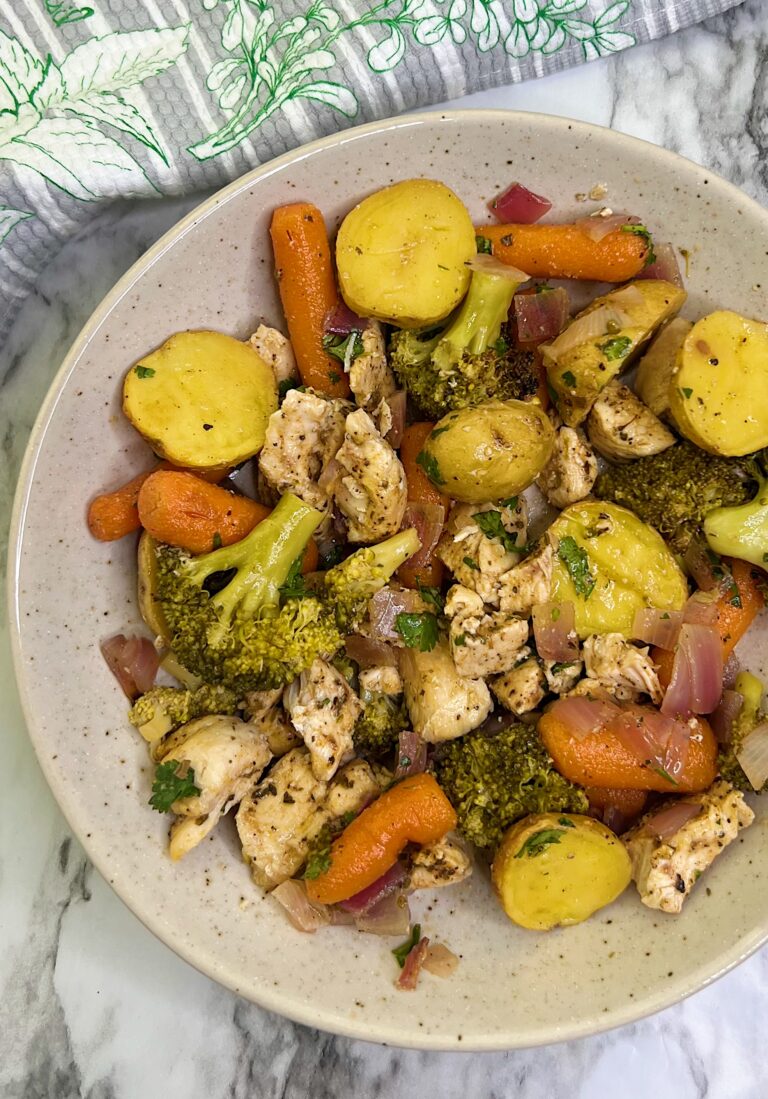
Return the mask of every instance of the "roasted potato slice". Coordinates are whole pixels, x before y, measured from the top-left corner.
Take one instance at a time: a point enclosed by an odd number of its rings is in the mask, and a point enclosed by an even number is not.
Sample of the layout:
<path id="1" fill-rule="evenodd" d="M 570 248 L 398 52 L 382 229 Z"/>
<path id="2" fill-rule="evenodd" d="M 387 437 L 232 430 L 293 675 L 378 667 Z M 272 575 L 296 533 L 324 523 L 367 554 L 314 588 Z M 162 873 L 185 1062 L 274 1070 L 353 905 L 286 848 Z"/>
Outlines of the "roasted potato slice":
<path id="1" fill-rule="evenodd" d="M 138 589 L 138 603 L 140 612 L 146 624 L 153 633 L 168 644 L 169 638 L 169 630 L 159 602 L 156 598 L 157 572 L 155 541 L 145 530 L 139 539 L 137 555 Z"/>
<path id="2" fill-rule="evenodd" d="M 686 292 L 665 280 L 648 280 L 637 281 L 596 299 L 551 343 L 542 347 L 549 383 L 556 395 L 560 415 L 567 426 L 577 426 L 583 421 L 602 389 L 615 377 L 626 369 L 660 326 L 677 313 L 686 299 Z"/>
<path id="3" fill-rule="evenodd" d="M 768 324 L 746 318 L 735 312 L 722 310 L 706 315 L 692 327 L 680 349 L 669 392 L 671 412 L 680 431 L 695 444 L 712 454 L 727 456 L 739 456 L 751 453 L 768 445 L 768 403 L 765 398 L 768 381 Z"/>
<path id="4" fill-rule="evenodd" d="M 635 613 L 644 606 L 676 611 L 684 606 L 688 595 L 687 582 L 672 553 L 658 533 L 627 509 L 607 502 L 585 501 L 573 505 L 562 512 L 549 529 L 548 535 L 555 548 L 551 600 L 555 602 L 573 602 L 575 609 L 575 627 L 582 640 L 592 634 L 620 633 L 626 637 L 631 636 Z"/>
<path id="5" fill-rule="evenodd" d="M 362 316 L 371 316 L 403 328 L 415 328 L 436 323 L 448 316 L 465 294 L 471 274 L 465 263 L 476 253 L 475 232 L 468 212 L 459 198 L 444 184 L 426 179 L 413 179 L 394 184 L 370 195 L 349 212 L 339 230 L 336 246 L 336 261 L 341 292 L 348 305 Z"/>
<path id="6" fill-rule="evenodd" d="M 123 389 L 123 412 L 158 455 L 182 467 L 204 470 L 236 466 L 259 452 L 263 445 L 268 419 L 277 408 L 277 390 L 273 372 L 251 345 L 219 332 L 200 330 L 174 334 L 159 348 L 135 364 L 127 373 Z"/>
<path id="7" fill-rule="evenodd" d="M 506 832 L 493 861 L 492 880 L 495 891 L 508 918 L 527 929 L 546 931 L 558 926 L 568 926 L 582 922 L 598 910 L 613 902 L 627 887 L 631 879 L 631 860 L 621 840 L 603 824 L 590 817 L 567 813 L 546 813 L 525 817 Z"/>
<path id="8" fill-rule="evenodd" d="M 516 495 L 530 485 L 550 458 L 556 438 L 551 421 L 538 404 L 514 400 L 493 401 L 449 413 L 435 425 L 424 446 L 420 463 L 434 484 L 454 499 L 473 504 L 499 500 Z"/>
<path id="9" fill-rule="evenodd" d="M 654 338 L 638 364 L 634 387 L 639 397 L 657 417 L 664 417 L 669 411 L 670 402 L 669 397 L 670 386 L 676 365 L 678 353 L 685 339 L 693 326 L 692 322 L 682 317 L 675 317 Z"/>

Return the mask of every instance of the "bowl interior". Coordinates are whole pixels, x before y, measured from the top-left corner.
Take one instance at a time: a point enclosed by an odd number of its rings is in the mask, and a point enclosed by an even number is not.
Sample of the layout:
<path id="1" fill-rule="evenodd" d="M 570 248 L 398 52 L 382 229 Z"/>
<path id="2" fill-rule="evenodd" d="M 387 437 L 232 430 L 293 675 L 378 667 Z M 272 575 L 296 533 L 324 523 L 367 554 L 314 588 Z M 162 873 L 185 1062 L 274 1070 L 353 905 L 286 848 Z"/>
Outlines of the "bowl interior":
<path id="1" fill-rule="evenodd" d="M 302 198 L 318 203 L 332 229 L 356 200 L 388 182 L 419 175 L 443 180 L 459 194 L 479 221 L 487 218 L 486 201 L 514 178 L 551 198 L 562 217 L 582 216 L 597 206 L 574 197 L 602 181 L 611 207 L 639 214 L 661 239 L 690 251 L 688 316 L 722 306 L 757 316 L 766 309 L 762 282 L 768 246 L 768 215 L 729 185 L 670 153 L 608 131 L 545 116 L 499 112 L 412 116 L 347 132 L 295 152 L 245 177 L 200 207 L 139 261 L 97 310 L 62 367 L 33 434 L 17 497 L 11 576 L 16 666 L 30 732 L 46 776 L 73 829 L 104 876 L 150 929 L 195 966 L 245 996 L 301 1022 L 371 1040 L 429 1048 L 494 1049 L 553 1041 L 624 1023 L 673 1002 L 733 965 L 765 939 L 768 928 L 766 813 L 717 864 L 677 919 L 643 909 L 633 891 L 580 927 L 539 935 L 511 926 L 494 902 L 483 870 L 456 891 L 418 897 L 412 904 L 426 934 L 460 954 L 462 964 L 449 981 L 426 976 L 409 996 L 393 989 L 392 942 L 335 927 L 311 936 L 293 931 L 275 905 L 251 884 L 229 819 L 179 865 L 165 855 L 167 821 L 146 806 L 151 781 L 146 748 L 125 719 L 125 701 L 102 662 L 97 643 L 103 636 L 140 627 L 135 595 L 133 538 L 107 546 L 91 540 L 83 519 L 88 498 L 151 464 L 149 451 L 120 414 L 121 376 L 136 359 L 178 329 L 211 327 L 245 338 L 261 319 L 280 325 L 267 228 L 273 206 Z M 764 623 L 740 655 L 753 670 L 766 672 L 768 648 Z"/>

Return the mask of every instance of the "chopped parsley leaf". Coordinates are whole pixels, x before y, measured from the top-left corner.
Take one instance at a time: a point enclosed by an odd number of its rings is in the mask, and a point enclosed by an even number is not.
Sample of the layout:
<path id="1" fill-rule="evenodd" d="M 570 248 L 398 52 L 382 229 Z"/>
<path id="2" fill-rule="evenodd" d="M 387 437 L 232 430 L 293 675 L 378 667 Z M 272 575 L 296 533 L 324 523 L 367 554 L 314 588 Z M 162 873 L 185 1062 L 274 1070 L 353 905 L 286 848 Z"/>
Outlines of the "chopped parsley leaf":
<path id="1" fill-rule="evenodd" d="M 481 235 L 476 235 L 475 239 L 477 252 L 481 254 L 492 254 L 492 243 L 490 239 Z"/>
<path id="2" fill-rule="evenodd" d="M 652 765 L 650 769 L 659 775 L 674 786 L 678 785 L 677 781 L 673 778 L 665 768 L 660 765 Z"/>
<path id="3" fill-rule="evenodd" d="M 575 825 L 569 818 L 560 816 L 558 819 L 558 823 L 564 827 L 575 828 Z"/>
<path id="4" fill-rule="evenodd" d="M 438 621 L 436 616 L 430 612 L 401 612 L 396 615 L 395 622 L 395 628 L 402 638 L 406 646 L 424 652 L 431 651 L 437 643 L 438 637 Z"/>
<path id="5" fill-rule="evenodd" d="M 212 543 L 212 549 L 215 550 L 221 548 L 223 543 L 221 535 L 219 531 L 216 531 L 213 536 Z"/>
<path id="6" fill-rule="evenodd" d="M 549 846 L 553 844 L 560 843 L 560 836 L 564 833 L 562 828 L 541 829 L 528 837 L 523 845 L 514 857 L 517 859 L 525 857 L 536 857 Z"/>
<path id="7" fill-rule="evenodd" d="M 156 373 L 155 369 L 143 366 L 138 364 L 135 368 L 135 374 L 141 379 L 152 378 Z"/>
<path id="8" fill-rule="evenodd" d="M 278 396 L 280 401 L 282 401 L 290 390 L 295 389 L 301 392 L 304 392 L 306 388 L 297 378 L 287 378 L 281 380 L 278 384 Z"/>
<path id="9" fill-rule="evenodd" d="M 506 353 L 509 349 L 509 344 L 507 340 L 500 336 L 493 345 L 494 349 L 497 353 L 502 354 Z"/>
<path id="10" fill-rule="evenodd" d="M 322 345 L 326 353 L 340 361 L 345 367 L 352 363 L 363 351 L 363 341 L 359 331 L 354 330 L 346 336 L 331 333 L 327 333 L 323 336 Z"/>
<path id="11" fill-rule="evenodd" d="M 517 508 L 518 504 L 519 498 L 518 496 L 512 496 L 499 502 L 499 506 L 507 508 L 513 509 Z"/>
<path id="12" fill-rule="evenodd" d="M 463 563 L 471 569 L 475 571 L 480 571 L 479 565 L 474 559 L 469 556 L 463 556 Z"/>
<path id="13" fill-rule="evenodd" d="M 178 760 L 169 760 L 158 765 L 152 788 L 152 795 L 149 801 L 150 806 L 160 812 L 168 812 L 175 801 L 188 797 L 199 795 L 202 791 L 195 785 L 195 777 L 193 768 Z"/>
<path id="14" fill-rule="evenodd" d="M 421 928 L 420 924 L 415 924 L 412 930 L 410 937 L 404 942 L 391 951 L 401 969 L 405 966 L 406 959 L 411 952 L 418 944 L 421 938 Z"/>
<path id="15" fill-rule="evenodd" d="M 303 554 L 299 554 L 294 561 L 283 584 L 280 586 L 279 591 L 282 599 L 303 599 L 307 594 L 307 590 L 301 570 L 303 558 Z"/>
<path id="16" fill-rule="evenodd" d="M 466 634 L 459 634 L 452 639 L 454 647 L 461 647 L 465 646 L 466 642 Z"/>
<path id="17" fill-rule="evenodd" d="M 693 389 L 689 387 L 682 387 L 680 391 L 685 398 L 691 398 L 693 391 Z"/>
<path id="18" fill-rule="evenodd" d="M 600 349 L 604 352 L 605 356 L 608 361 L 614 361 L 626 356 L 631 346 L 632 342 L 631 338 L 627 337 L 616 337 L 600 345 Z"/>
<path id="19" fill-rule="evenodd" d="M 656 257 L 653 246 L 653 242 L 650 233 L 644 225 L 628 225 L 621 226 L 621 232 L 631 233 L 640 236 L 644 241 L 648 248 L 648 252 L 646 256 L 644 267 L 648 267 L 656 261 Z"/>
<path id="20" fill-rule="evenodd" d="M 562 376 L 562 382 L 570 388 L 576 388 L 576 379 L 574 375 L 571 371 L 565 371 Z"/>
<path id="21" fill-rule="evenodd" d="M 421 451 L 416 458 L 416 462 L 424 471 L 432 482 L 437 486 L 445 484 L 445 480 L 441 474 L 437 460 L 425 451 Z"/>
<path id="22" fill-rule="evenodd" d="M 488 538 L 500 540 L 505 549 L 512 551 L 517 551 L 516 537 L 507 532 L 503 525 L 501 512 L 494 510 L 488 510 L 484 512 L 475 513 L 472 517 L 480 529 Z"/>
<path id="23" fill-rule="evenodd" d="M 438 588 L 424 585 L 417 579 L 417 588 L 419 593 L 424 601 L 436 610 L 438 614 L 442 614 L 444 610 L 444 601 L 441 593 Z"/>
<path id="24" fill-rule="evenodd" d="M 568 570 L 577 593 L 587 599 L 594 589 L 596 583 L 589 569 L 589 559 L 586 552 L 575 540 L 572 536 L 566 536 L 560 540 L 558 547 L 558 556 Z"/>

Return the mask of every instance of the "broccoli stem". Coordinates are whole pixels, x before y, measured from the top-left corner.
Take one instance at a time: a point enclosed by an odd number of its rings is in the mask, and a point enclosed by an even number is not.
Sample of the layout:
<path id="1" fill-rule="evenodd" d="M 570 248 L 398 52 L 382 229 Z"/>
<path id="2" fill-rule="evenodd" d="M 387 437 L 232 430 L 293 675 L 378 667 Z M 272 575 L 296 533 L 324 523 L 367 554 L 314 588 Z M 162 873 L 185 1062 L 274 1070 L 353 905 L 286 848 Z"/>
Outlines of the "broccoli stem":
<path id="1" fill-rule="evenodd" d="M 721 507 L 709 512 L 704 519 L 704 533 L 711 548 L 718 554 L 742 559 L 765 569 L 768 558 L 768 479 L 760 476 L 758 490 L 752 500 L 739 506 Z"/>
<path id="2" fill-rule="evenodd" d="M 502 324 L 506 322 L 514 295 L 521 283 L 503 275 L 473 270 L 468 291 L 455 318 L 443 334 L 439 344 L 448 344 L 460 350 L 465 350 L 474 355 L 481 355 L 499 339 Z"/>
<path id="3" fill-rule="evenodd" d="M 201 586 L 210 575 L 237 569 L 235 576 L 212 599 L 217 612 L 218 622 L 209 633 L 209 644 L 220 643 L 230 626 L 235 611 L 250 617 L 268 613 L 279 606 L 279 588 L 285 581 L 293 563 L 301 553 L 322 519 L 321 513 L 288 492 L 281 499 L 269 516 L 263 520 L 241 541 L 195 558 L 190 569 L 190 579 Z"/>

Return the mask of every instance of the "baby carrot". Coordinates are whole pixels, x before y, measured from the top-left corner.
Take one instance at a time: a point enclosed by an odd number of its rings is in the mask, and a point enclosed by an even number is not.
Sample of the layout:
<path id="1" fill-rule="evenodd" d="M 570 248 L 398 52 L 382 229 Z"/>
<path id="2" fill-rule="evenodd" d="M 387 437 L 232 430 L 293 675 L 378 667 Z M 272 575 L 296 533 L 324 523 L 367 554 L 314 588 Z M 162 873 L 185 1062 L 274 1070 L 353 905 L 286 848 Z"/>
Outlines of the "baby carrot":
<path id="1" fill-rule="evenodd" d="M 418 457 L 434 425 L 430 422 L 419 422 L 406 426 L 401 443 L 400 456 L 407 479 L 407 495 L 411 518 L 418 529 L 418 512 L 426 506 L 433 505 L 443 506 L 445 519 L 451 502 L 428 478 L 418 462 Z M 440 585 L 443 573 L 442 562 L 434 556 L 434 546 L 418 552 L 397 570 L 398 579 L 407 587 L 414 588 L 419 584 L 436 587 Z"/>
<path id="2" fill-rule="evenodd" d="M 389 789 L 359 815 L 332 844 L 330 867 L 317 878 L 306 882 L 307 893 L 311 901 L 330 904 L 345 900 L 371 885 L 395 863 L 400 853 L 409 842 L 423 845 L 440 839 L 456 825 L 456 814 L 432 774 L 421 773 L 404 779 Z"/>
<path id="3" fill-rule="evenodd" d="M 707 788 L 715 780 L 717 744 L 713 731 L 705 720 L 697 717 L 697 736 L 690 738 L 684 770 L 671 780 L 665 776 L 662 769 L 644 765 L 608 725 L 585 735 L 576 736 L 553 708 L 543 714 L 538 723 L 538 731 L 559 772 L 570 781 L 582 786 L 680 793 L 698 792 Z"/>
<path id="4" fill-rule="evenodd" d="M 340 397 L 349 396 L 350 388 L 342 363 L 327 354 L 323 348 L 324 325 L 326 317 L 338 302 L 338 293 L 333 272 L 329 242 L 322 214 L 317 207 L 309 203 L 294 203 L 275 208 L 270 227 L 279 291 L 293 349 L 303 384 L 329 395 Z"/>
<path id="5" fill-rule="evenodd" d="M 117 489 L 110 492 L 101 494 L 92 500 L 88 509 L 87 521 L 91 535 L 101 541 L 110 541 L 117 540 L 141 528 L 138 507 L 138 495 L 145 481 L 157 470 L 172 470 L 177 468 L 167 462 L 161 462 L 159 465 L 138 475 Z M 227 475 L 228 470 L 195 471 L 194 476 L 202 480 L 215 484 Z"/>
<path id="6" fill-rule="evenodd" d="M 270 509 L 244 496 L 237 495 L 223 488 L 205 483 L 190 473 L 160 470 L 151 474 L 141 487 L 138 496 L 138 513 L 141 524 L 153 538 L 195 554 L 208 552 L 220 545 L 230 545 L 242 539 L 263 519 L 269 514 Z"/>
<path id="7" fill-rule="evenodd" d="M 522 269 L 534 277 L 547 278 L 582 279 L 610 282 L 624 282 L 637 276 L 645 265 L 650 251 L 650 244 L 644 235 L 618 228 L 597 242 L 577 224 L 508 224 L 504 225 L 485 225 L 476 227 L 477 234 L 491 242 L 493 255 L 503 262 Z"/>

